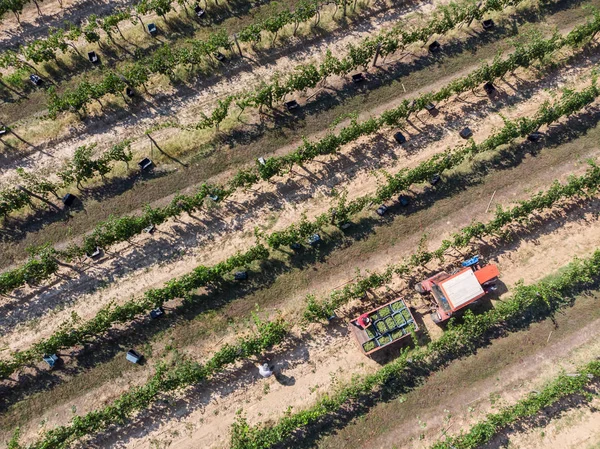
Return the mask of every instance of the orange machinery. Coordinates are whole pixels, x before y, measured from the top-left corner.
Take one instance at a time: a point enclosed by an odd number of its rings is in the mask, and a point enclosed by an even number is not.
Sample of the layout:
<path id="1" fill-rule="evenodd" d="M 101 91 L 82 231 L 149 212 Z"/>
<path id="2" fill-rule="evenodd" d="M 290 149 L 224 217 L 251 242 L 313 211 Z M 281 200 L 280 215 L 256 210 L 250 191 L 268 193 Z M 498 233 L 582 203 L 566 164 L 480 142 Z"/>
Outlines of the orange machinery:
<path id="1" fill-rule="evenodd" d="M 436 303 L 436 309 L 431 315 L 433 321 L 438 324 L 447 320 L 458 311 L 475 302 L 495 287 L 495 283 L 499 275 L 498 266 L 491 264 L 481 267 L 479 263 L 479 257 L 475 257 L 464 262 L 461 270 L 452 274 L 443 271 L 419 283 L 415 287 L 418 292 L 424 294 L 431 293 Z"/>

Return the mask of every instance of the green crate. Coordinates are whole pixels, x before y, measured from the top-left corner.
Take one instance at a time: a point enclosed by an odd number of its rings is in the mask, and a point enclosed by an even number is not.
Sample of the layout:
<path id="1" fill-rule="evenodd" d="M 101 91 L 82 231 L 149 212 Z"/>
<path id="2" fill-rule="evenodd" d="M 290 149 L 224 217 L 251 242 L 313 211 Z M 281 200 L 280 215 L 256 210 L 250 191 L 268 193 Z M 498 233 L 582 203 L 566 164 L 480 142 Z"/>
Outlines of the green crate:
<path id="1" fill-rule="evenodd" d="M 399 339 L 403 337 L 405 335 L 402 330 L 403 329 L 397 329 L 391 333 L 391 336 L 394 341 Z"/>
<path id="2" fill-rule="evenodd" d="M 384 321 L 387 327 L 390 331 L 396 328 L 397 326 L 397 325 L 393 317 L 392 316 L 388 316 Z"/>
<path id="3" fill-rule="evenodd" d="M 395 302 L 390 305 L 393 312 L 397 312 L 403 309 L 405 306 L 404 302 L 402 300 L 398 300 L 400 301 Z"/>
<path id="4" fill-rule="evenodd" d="M 402 314 L 401 313 L 397 313 L 393 315 L 393 317 L 398 327 L 403 327 L 405 324 L 406 326 L 406 321 Z"/>
<path id="5" fill-rule="evenodd" d="M 391 309 L 387 306 L 384 307 L 378 310 L 378 314 L 380 319 L 382 319 L 391 315 L 392 312 Z"/>
<path id="6" fill-rule="evenodd" d="M 388 329 L 386 325 L 385 326 L 385 322 L 380 320 L 375 323 L 376 328 L 380 334 L 384 334 L 388 332 Z"/>
<path id="7" fill-rule="evenodd" d="M 407 322 L 411 320 L 412 318 L 410 312 L 409 313 L 408 309 L 403 309 L 401 312 L 403 316 Z"/>
<path id="8" fill-rule="evenodd" d="M 366 328 L 365 331 L 368 337 L 372 339 L 373 338 L 377 335 L 377 333 L 373 327 L 374 326 L 370 326 Z"/>
<path id="9" fill-rule="evenodd" d="M 366 342 L 362 345 L 364 351 L 367 352 L 368 352 L 378 347 L 378 342 L 375 340 L 371 340 Z"/>
<path id="10" fill-rule="evenodd" d="M 392 341 L 392 337 L 388 334 L 380 336 L 376 339 L 379 346 L 383 346 L 390 343 Z"/>

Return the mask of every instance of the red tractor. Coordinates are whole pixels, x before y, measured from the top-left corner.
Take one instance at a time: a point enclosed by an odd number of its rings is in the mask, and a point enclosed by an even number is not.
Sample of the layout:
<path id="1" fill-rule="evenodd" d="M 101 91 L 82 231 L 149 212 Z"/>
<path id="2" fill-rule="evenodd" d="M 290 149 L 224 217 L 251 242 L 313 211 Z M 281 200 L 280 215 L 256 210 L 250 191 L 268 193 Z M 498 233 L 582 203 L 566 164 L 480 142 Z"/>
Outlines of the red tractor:
<path id="1" fill-rule="evenodd" d="M 414 288 L 421 294 L 431 293 L 436 305 L 435 309 L 431 315 L 433 321 L 437 324 L 443 323 L 458 311 L 475 302 L 484 296 L 490 291 L 495 290 L 495 284 L 499 275 L 498 266 L 491 264 L 481 267 L 478 255 L 462 263 L 463 268 L 451 274 L 443 271 L 417 284 Z"/>

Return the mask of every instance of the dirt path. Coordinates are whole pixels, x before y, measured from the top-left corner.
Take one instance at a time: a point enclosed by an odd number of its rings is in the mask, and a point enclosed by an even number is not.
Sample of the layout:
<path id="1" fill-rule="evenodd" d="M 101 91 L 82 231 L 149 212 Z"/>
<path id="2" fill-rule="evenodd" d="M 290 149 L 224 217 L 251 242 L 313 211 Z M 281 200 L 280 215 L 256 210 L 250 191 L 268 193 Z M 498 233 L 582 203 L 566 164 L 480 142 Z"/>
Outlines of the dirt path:
<path id="1" fill-rule="evenodd" d="M 99 16 L 107 15 L 120 6 L 133 4 L 135 0 L 113 0 L 109 2 L 98 0 L 64 0 L 62 9 L 57 0 L 46 0 L 38 3 L 43 16 L 40 16 L 33 1 L 27 3 L 20 17 L 20 26 L 13 13 L 7 13 L 0 23 L 0 45 L 4 48 L 16 47 L 32 40 L 47 37 L 50 27 L 59 27 L 68 22 L 78 25 L 92 14 Z"/>
<path id="2" fill-rule="evenodd" d="M 20 349 L 47 335 L 74 312 L 85 319 L 94 315 L 98 309 L 112 300 L 119 303 L 150 288 L 159 286 L 173 277 L 186 273 L 199 264 L 211 265 L 253 245 L 253 229 L 258 226 L 269 231 L 282 229 L 299 220 L 304 212 L 310 218 L 330 208 L 329 189 L 338 184 L 347 189 L 349 198 L 373 192 L 377 185 L 373 180 L 370 153 L 361 154 L 365 148 L 375 149 L 379 164 L 391 173 L 413 166 L 444 148 L 458 144 L 456 133 L 464 124 L 472 127 L 479 142 L 502 124 L 498 111 L 509 117 L 528 115 L 537 108 L 543 95 L 540 91 L 551 86 L 563 85 L 567 80 L 572 80 L 569 85 L 576 86 L 578 77 L 585 74 L 586 70 L 579 67 L 538 83 L 531 90 L 521 89 L 519 95 L 513 96 L 509 105 L 493 103 L 474 95 L 461 97 L 461 101 L 444 106 L 437 118 L 426 117 L 424 125 L 430 129 L 438 129 L 437 123 L 444 123 L 447 128 L 443 135 L 433 132 L 434 142 L 424 136 L 423 129 L 404 149 L 388 148 L 386 133 L 364 141 L 344 151 L 346 158 L 342 166 L 335 170 L 336 177 L 331 177 L 331 167 L 319 161 L 304 166 L 309 176 L 276 184 L 265 183 L 257 189 L 262 197 L 272 199 L 263 203 L 256 201 L 256 192 L 245 193 L 240 192 L 233 196 L 226 211 L 180 218 L 160 227 L 158 239 L 146 236 L 133 239 L 131 244 L 123 244 L 111 249 L 111 257 L 97 264 L 77 268 L 81 271 L 78 277 L 72 278 L 73 272 L 68 269 L 61 271 L 62 279 L 47 287 L 36 289 L 23 289 L 0 304 L 4 312 L 0 321 L 6 332 L 0 342 L 0 347 L 6 346 L 12 350 Z M 16 324 L 43 316 L 47 318 L 34 327 Z M 461 113 L 465 103 L 474 109 L 468 114 Z M 58 307 L 63 309 L 48 316 L 47 311 Z M 403 163 L 395 163 L 400 158 L 404 158 Z M 357 170 L 360 163 L 366 165 Z"/>
<path id="3" fill-rule="evenodd" d="M 363 111 L 363 117 L 373 113 L 373 114 L 381 112 L 383 109 L 397 105 L 400 100 L 405 97 L 399 97 L 401 98 L 396 98 L 392 101 L 381 104 L 375 109 L 366 111 Z M 280 148 L 275 154 L 283 154 L 290 151 L 295 148 L 295 142 L 294 144 L 286 145 Z M 455 77 L 467 72 L 472 66 L 459 73 L 456 73 L 451 76 L 439 80 L 440 82 L 446 82 Z M 231 174 L 229 170 L 214 178 L 208 181 L 215 181 L 222 180 Z M 147 142 L 145 141 L 139 143 L 140 153 L 147 152 Z M 169 197 L 167 196 L 162 200 L 155 203 L 156 204 L 164 204 L 165 201 L 168 201 Z M 13 249 L 14 254 L 21 255 L 21 249 Z M 424 91 L 435 88 L 433 85 L 420 91 Z M 314 137 L 318 137 L 324 134 L 325 131 L 314 135 Z M 37 244 L 41 243 L 37 241 L 29 243 L 33 244 Z M 56 235 L 62 235 L 59 231 Z M 99 148 L 103 148 L 102 144 Z M 69 242 L 64 242 L 62 243 L 66 244 Z M 420 126 L 420 123 L 416 124 Z M 90 227 L 92 222 L 90 221 Z"/>
<path id="4" fill-rule="evenodd" d="M 124 117 L 110 116 L 97 117 L 89 119 L 87 124 L 80 122 L 64 128 L 58 137 L 37 142 L 29 137 L 27 131 L 19 127 L 16 132 L 26 136 L 27 140 L 38 145 L 40 150 L 17 159 L 3 163 L 0 173 L 0 182 L 7 182 L 18 166 L 44 173 L 56 173 L 63 159 L 71 157 L 78 146 L 94 143 L 98 143 L 97 153 L 122 140 L 124 135 L 131 139 L 136 139 L 144 136 L 144 132 L 153 125 L 169 120 L 176 120 L 179 124 L 184 125 L 197 122 L 201 112 L 210 112 L 217 101 L 227 95 L 256 87 L 262 82 L 271 79 L 275 73 L 286 73 L 292 71 L 294 67 L 305 62 L 317 62 L 324 57 L 326 49 L 343 54 L 349 43 L 355 43 L 380 29 L 389 27 L 406 15 L 417 13 L 427 14 L 434 8 L 432 4 L 424 2 L 417 5 L 405 5 L 395 10 L 389 10 L 371 17 L 350 28 L 328 35 L 309 46 L 303 46 L 291 54 L 285 49 L 269 53 L 269 61 L 238 60 L 224 69 L 224 77 L 212 77 L 207 80 L 201 80 L 193 86 L 188 86 L 187 93 L 182 94 L 180 89 L 162 90 L 146 100 L 149 106 Z M 145 154 L 148 141 L 143 139 L 133 146 L 137 154 Z M 152 134 L 159 143 L 163 137 L 180 131 L 169 129 Z M 45 124 L 36 119 L 30 126 L 43 135 Z M 331 80 L 333 84 L 347 81 L 345 80 Z"/>
<path id="5" fill-rule="evenodd" d="M 597 398 L 587 406 L 565 412 L 558 419 L 554 419 L 548 424 L 542 428 L 535 428 L 519 434 L 511 434 L 508 438 L 510 447 L 517 449 L 542 449 L 550 447 L 565 449 L 598 449 L 600 445 L 600 402 Z"/>
<path id="6" fill-rule="evenodd" d="M 337 434 L 324 438 L 318 446 L 324 449 L 342 448 L 350 441 L 354 441 L 357 449 L 372 447 L 395 447 L 405 449 L 424 449 L 443 439 L 445 434 L 456 435 L 485 419 L 486 415 L 513 404 L 532 391 L 538 391 L 549 381 L 563 371 L 573 372 L 580 366 L 600 356 L 600 344 L 597 339 L 600 331 L 597 307 L 599 299 L 596 291 L 595 299 L 581 298 L 582 302 L 557 317 L 555 324 L 548 320 L 494 342 L 474 355 L 454 363 L 444 370 L 436 373 L 427 380 L 423 386 L 400 398 L 400 402 L 380 403 L 358 421 L 353 421 Z M 577 314 L 587 313 L 594 309 L 595 319 L 586 319 L 583 326 L 574 325 L 567 320 L 577 320 Z M 531 449 L 538 446 L 517 443 L 521 439 L 509 436 L 510 443 L 507 447 Z M 487 449 L 505 447 L 506 438 L 495 438 L 494 444 L 482 446 Z M 541 429 L 537 428 L 532 432 L 539 438 Z"/>
<path id="7" fill-rule="evenodd" d="M 200 388 L 180 400 L 177 407 L 158 410 L 151 414 L 145 414 L 137 425 L 97 441 L 100 446 L 107 445 L 134 448 L 148 447 L 155 440 L 176 448 L 209 447 L 225 447 L 230 426 L 238 409 L 243 408 L 252 424 L 280 417 L 290 405 L 295 411 L 311 404 L 320 394 L 332 390 L 338 382 L 346 382 L 353 374 L 365 374 L 377 370 L 377 364 L 361 355 L 354 341 L 339 328 L 329 333 L 311 332 L 311 338 L 306 334 L 300 337 L 302 343 L 276 357 L 274 361 L 283 371 L 284 377 L 282 382 L 271 379 L 254 383 L 257 369 L 248 363 L 241 367 L 241 374 L 232 382 L 229 376 L 225 376 L 215 384 Z M 513 400 L 533 386 L 524 384 L 525 379 L 532 380 L 538 373 L 543 373 L 542 380 L 555 375 L 558 370 L 558 362 L 565 366 L 573 351 L 582 345 L 592 344 L 595 352 L 599 354 L 600 319 L 596 319 L 578 332 L 576 338 L 556 338 L 551 340 L 551 347 L 520 360 L 516 365 L 504 368 L 503 372 L 479 385 L 472 385 L 455 398 L 437 406 L 454 408 L 449 405 L 463 405 L 477 398 L 482 402 L 489 397 L 486 388 L 493 387 L 499 391 L 507 391 L 502 400 Z M 555 271 L 543 271 L 551 267 L 537 264 L 535 260 L 528 260 L 527 256 L 532 244 L 540 255 L 564 241 L 565 250 L 553 261 L 559 265 L 569 262 L 574 255 L 584 255 L 600 244 L 600 224 L 597 220 L 592 229 L 583 219 L 577 224 L 542 235 L 533 243 L 525 243 L 509 253 L 510 257 L 501 257 L 497 260 L 505 283 L 510 286 L 513 279 L 523 279 L 527 282 L 532 282 Z M 418 434 L 421 430 L 417 421 L 427 419 L 428 425 L 435 427 L 436 423 L 433 417 L 419 414 L 419 419 L 413 415 L 414 423 L 405 423 L 401 429 L 405 437 L 407 428 Z M 94 404 L 94 392 L 77 401 L 79 411 L 82 403 Z M 371 447 L 390 447 L 391 441 L 378 445 Z M 396 435 L 388 440 L 397 441 Z M 565 240 L 566 235 L 576 237 Z M 505 384 L 515 386 L 507 389 Z M 50 409 L 49 416 L 56 411 Z"/>
<path id="8" fill-rule="evenodd" d="M 132 447 L 146 447 L 151 440 L 167 438 L 184 447 L 220 445 L 226 440 L 229 426 L 238 408 L 244 406 L 253 422 L 279 416 L 288 405 L 304 406 L 311 403 L 318 391 L 325 391 L 338 379 L 345 379 L 353 373 L 364 373 L 376 368 L 374 364 L 359 356 L 353 342 L 346 336 L 342 327 L 329 334 L 315 332 L 311 341 L 305 335 L 300 337 L 303 342 L 276 358 L 276 362 L 285 368 L 284 374 L 290 379 L 287 385 L 272 383 L 267 393 L 263 384 L 250 385 L 255 370 L 248 365 L 241 366 L 241 373 L 232 379 L 225 375 L 222 380 L 193 392 L 192 397 L 186 396 L 177 408 L 170 407 L 163 418 L 178 421 L 161 425 L 161 411 L 144 416 L 143 430 L 136 426 L 128 427 L 130 433 L 113 436 L 118 440 L 102 440 L 101 446 L 112 445 L 119 447 L 139 435 L 145 435 L 142 440 L 131 440 Z M 553 223 L 549 225 L 550 233 L 538 235 L 534 240 L 518 241 L 497 259 L 505 283 L 510 286 L 520 277 L 528 281 L 536 280 L 571 260 L 574 255 L 585 255 L 597 247 L 600 237 L 600 222 L 594 212 L 585 212 L 575 220 L 557 229 Z M 466 224 L 472 219 L 481 219 L 486 215 L 482 204 L 459 200 L 448 208 L 452 210 L 443 222 L 437 221 L 432 225 L 418 230 L 414 236 L 403 236 L 403 240 L 381 252 L 371 250 L 352 263 L 352 267 L 381 269 L 391 260 L 396 260 L 411 252 L 422 231 L 437 237 L 430 242 L 433 248 L 450 231 Z M 496 196 L 499 203 L 504 204 L 522 196 L 524 191 L 535 191 L 556 177 L 562 177 L 573 170 L 573 162 L 569 161 L 560 166 L 555 164 L 552 174 L 543 169 L 533 172 L 530 178 L 518 185 L 508 182 L 504 189 L 498 189 Z M 334 271 L 326 276 L 316 276 L 312 283 L 285 299 L 284 316 L 294 317 L 305 293 L 325 291 L 349 279 L 355 272 L 340 264 Z M 123 378 L 118 385 L 103 386 L 101 395 L 103 403 L 119 394 L 123 386 L 141 381 L 144 375 L 132 375 Z M 44 416 L 49 427 L 71 417 L 70 404 L 49 409 Z M 75 400 L 79 414 L 98 406 L 98 393 L 93 390 Z M 207 352 L 203 344 L 195 344 L 191 347 L 185 348 L 185 352 L 205 358 Z M 549 263 L 547 255 L 563 247 Z M 533 248 L 540 257 L 532 258 L 530 254 Z M 260 405 L 252 405 L 261 397 Z M 192 435 L 191 441 L 185 435 Z"/>

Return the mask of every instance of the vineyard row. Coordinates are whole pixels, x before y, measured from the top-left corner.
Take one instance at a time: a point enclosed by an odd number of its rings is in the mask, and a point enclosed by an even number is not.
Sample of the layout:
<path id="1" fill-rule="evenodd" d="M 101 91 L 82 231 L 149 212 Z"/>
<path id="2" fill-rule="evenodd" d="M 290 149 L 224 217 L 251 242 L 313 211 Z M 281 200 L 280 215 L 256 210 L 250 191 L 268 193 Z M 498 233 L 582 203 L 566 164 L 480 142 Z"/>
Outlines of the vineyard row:
<path id="1" fill-rule="evenodd" d="M 108 427 L 111 423 L 120 422 L 129 417 L 135 412 L 151 405 L 156 398 L 157 391 L 165 393 L 185 388 L 205 379 L 208 375 L 200 374 L 204 368 L 188 361 L 184 361 L 171 367 L 163 373 L 157 373 L 148 384 L 138 388 L 143 392 L 152 391 L 148 394 L 138 395 L 135 390 L 126 393 L 112 404 L 102 410 L 91 412 L 87 416 L 75 418 L 70 425 L 59 427 L 48 432 L 31 448 L 64 448 L 76 438 L 81 438 L 88 436 Z M 262 344 L 260 348 L 267 348 L 285 339 L 286 331 L 292 325 L 283 322 L 280 318 L 273 322 L 257 323 L 261 336 L 269 335 L 267 342 Z M 211 374 L 215 374 L 217 369 L 221 369 L 225 364 L 234 362 L 236 352 L 239 360 L 245 355 L 258 353 L 258 349 L 252 352 L 236 350 L 232 347 L 226 346 L 217 353 L 204 367 L 216 367 L 211 369 Z M 175 383 L 160 383 L 156 387 L 156 376 L 171 379 L 178 379 Z M 595 168 L 596 188 L 600 183 L 600 172 Z M 461 325 L 450 326 L 454 333 L 461 329 Z M 476 336 L 471 336 L 469 342 L 480 343 Z M 600 251 L 595 256 L 597 267 L 600 263 Z M 499 322 L 502 317 L 507 318 L 502 312 L 495 320 Z M 591 272 L 597 273 L 589 267 L 581 273 Z M 139 401 L 133 401 L 132 397 L 142 396 Z M 560 306 L 568 304 L 568 300 L 564 299 Z M 537 205 L 537 195 L 531 201 Z M 522 289 L 536 289 L 533 287 L 518 287 Z M 510 310 L 511 304 L 507 302 L 506 310 Z M 520 221 L 523 217 L 516 217 L 514 221 Z M 470 327 L 477 328 L 475 324 L 471 322 Z M 227 363 L 221 360 L 226 355 Z M 519 315 L 513 311 L 513 317 Z M 462 341 L 459 337 L 455 341 Z M 448 338 L 450 342 L 454 339 Z"/>
<path id="2" fill-rule="evenodd" d="M 57 175 L 60 180 L 59 182 L 53 182 L 47 179 L 28 172 L 21 168 L 17 169 L 17 173 L 23 184 L 15 187 L 7 187 L 0 190 L 0 216 L 6 217 L 13 212 L 17 211 L 26 206 L 32 206 L 34 198 L 41 199 L 47 201 L 51 194 L 58 198 L 58 191 L 74 183 L 81 188 L 81 183 L 97 176 L 103 177 L 111 171 L 113 162 L 121 161 L 127 164 L 132 160 L 132 154 L 130 148 L 131 141 L 125 140 L 111 148 L 96 159 L 92 159 L 92 152 L 96 145 L 88 145 L 77 148 L 72 158 Z"/>
<path id="3" fill-rule="evenodd" d="M 260 41 L 262 32 L 271 32 L 275 37 L 279 30 L 290 24 L 294 24 L 294 35 L 300 24 L 316 18 L 320 21 L 320 10 L 333 1 L 302 0 L 294 10 L 288 9 L 245 27 L 232 38 L 223 29 L 213 32 L 205 39 L 186 39 L 189 45 L 174 49 L 168 42 L 164 44 L 147 56 L 127 64 L 121 72 L 107 71 L 102 81 L 93 84 L 84 79 L 75 89 L 66 91 L 59 98 L 54 87 L 49 88 L 49 115 L 54 118 L 59 111 L 85 111 L 88 103 L 99 99 L 108 94 L 117 94 L 122 92 L 126 86 L 135 87 L 145 84 L 153 73 L 166 74 L 174 77 L 174 69 L 180 65 L 187 65 L 192 69 L 207 59 L 214 60 L 221 49 L 231 50 L 235 42 L 240 43 L 255 43 Z M 122 35 L 117 22 L 129 19 L 134 23 L 143 22 L 141 16 L 153 12 L 161 12 L 163 16 L 170 11 L 171 5 L 169 0 L 160 0 L 164 5 L 160 7 L 153 3 L 150 8 L 147 2 L 142 2 L 133 10 L 122 10 L 101 20 L 92 15 L 84 27 L 71 26 L 67 29 L 53 29 L 49 38 L 34 41 L 26 46 L 21 46 L 17 52 L 8 50 L 0 54 L 0 68 L 8 69 L 13 68 L 18 69 L 13 76 L 20 77 L 19 70 L 27 68 L 35 70 L 31 63 L 38 64 L 57 60 L 59 50 L 64 54 L 71 50 L 84 59 L 73 43 L 83 37 L 88 44 L 101 42 L 100 28 L 105 31 L 110 41 L 114 42 L 113 33 L 117 32 Z M 343 4 L 344 8 L 353 0 L 335 0 L 336 5 Z M 14 85 L 17 80 L 12 80 L 9 74 L 7 81 Z"/>
<path id="4" fill-rule="evenodd" d="M 155 372 L 144 385 L 132 388 L 103 409 L 93 411 L 83 416 L 75 416 L 69 425 L 57 427 L 44 433 L 40 441 L 26 447 L 28 449 L 56 449 L 68 447 L 72 442 L 98 432 L 114 424 L 122 424 L 136 412 L 145 409 L 167 393 L 206 381 L 216 374 L 240 360 L 259 355 L 264 351 L 282 342 L 287 334 L 286 324 L 281 320 L 262 322 L 254 315 L 257 335 L 241 338 L 233 345 L 225 344 L 204 364 L 176 356 L 171 363 L 160 362 L 156 367 Z M 16 449 L 22 448 L 18 442 L 19 433 L 17 428 L 9 448 Z"/>
<path id="5" fill-rule="evenodd" d="M 448 250 L 469 248 L 473 241 L 493 236 L 500 237 L 505 235 L 504 229 L 511 224 L 524 222 L 532 214 L 536 212 L 540 213 L 553 207 L 562 200 L 567 200 L 579 197 L 588 197 L 596 194 L 600 186 L 600 168 L 593 163 L 586 173 L 579 177 L 571 176 L 565 185 L 555 181 L 547 191 L 538 193 L 528 200 L 519 202 L 517 206 L 504 210 L 500 206 L 495 210 L 494 218 L 486 223 L 474 222 L 453 234 L 450 239 L 444 239 L 438 248 L 432 251 L 428 251 L 422 248 L 400 263 L 389 265 L 383 272 L 372 272 L 367 276 L 360 276 L 357 280 L 347 284 L 342 289 L 334 290 L 325 298 L 317 301 L 314 295 L 307 295 L 306 300 L 307 305 L 304 314 L 304 319 L 308 321 L 326 320 L 336 314 L 336 309 L 353 300 L 364 298 L 368 291 L 381 287 L 391 282 L 394 275 L 405 276 L 410 274 L 412 269 L 423 266 L 435 259 L 443 261 Z"/>
<path id="6" fill-rule="evenodd" d="M 485 81 L 493 81 L 521 67 L 529 67 L 535 60 L 548 61 L 550 56 L 565 46 L 575 48 L 593 37 L 600 29 L 600 14 L 596 11 L 592 20 L 575 28 L 564 37 L 554 36 L 548 39 L 535 38 L 527 45 L 517 47 L 514 53 L 504 59 L 496 58 L 491 65 L 486 63 L 471 73 L 452 82 L 437 92 L 424 94 L 410 102 L 406 100 L 398 107 L 384 112 L 381 116 L 361 122 L 354 120 L 337 134 L 330 133 L 316 142 L 304 141 L 298 148 L 288 155 L 266 159 L 265 164 L 257 163 L 255 167 L 240 170 L 224 185 L 203 184 L 194 195 L 176 195 L 169 205 L 159 208 L 145 207 L 144 213 L 138 216 L 111 217 L 106 221 L 98 224 L 92 233 L 86 236 L 81 245 L 71 244 L 67 250 L 60 251 L 50 248 L 42 248 L 35 251 L 27 262 L 20 267 L 0 275 L 0 293 L 6 293 L 26 283 L 35 284 L 47 279 L 58 270 L 55 258 L 71 259 L 94 251 L 96 247 L 105 248 L 113 244 L 127 240 L 141 232 L 150 225 L 158 225 L 185 212 L 190 213 L 202 207 L 208 197 L 224 199 L 240 188 L 248 188 L 262 180 L 268 180 L 284 174 L 294 166 L 308 162 L 319 156 L 337 153 L 344 145 L 354 142 L 360 137 L 375 133 L 385 126 L 394 126 L 423 108 L 432 101 L 438 102 L 474 88 Z M 343 218 L 343 213 L 338 213 L 338 218 Z"/>
<path id="7" fill-rule="evenodd" d="M 294 413 L 290 411 L 275 423 L 250 426 L 242 414 L 232 428 L 231 449 L 267 449 L 277 445 L 285 446 L 299 430 L 308 431 L 308 427 L 320 423 L 330 414 L 336 413 L 342 406 L 347 410 L 355 404 L 362 403 L 361 398 L 368 396 L 374 401 L 400 391 L 406 391 L 425 377 L 454 360 L 472 353 L 493 338 L 497 338 L 501 329 L 513 329 L 548 317 L 561 308 L 572 304 L 572 296 L 595 285 L 599 281 L 600 250 L 596 250 L 590 258 L 576 259 L 550 279 L 531 285 L 518 284 L 510 298 L 497 303 L 494 309 L 475 316 L 470 310 L 466 312 L 461 323 L 451 322 L 440 338 L 423 347 L 403 351 L 401 357 L 372 374 L 356 380 L 321 398 L 312 407 Z"/>
<path id="8" fill-rule="evenodd" d="M 543 410 L 552 406 L 569 397 L 576 396 L 582 396 L 590 401 L 594 396 L 589 391 L 592 384 L 597 382 L 600 375 L 600 361 L 594 360 L 581 368 L 575 373 L 570 374 L 562 373 L 550 382 L 540 391 L 533 392 L 512 406 L 506 407 L 498 412 L 488 414 L 485 419 L 472 427 L 466 432 L 454 437 L 448 437 L 445 441 L 434 444 L 430 449 L 475 449 L 487 443 L 502 430 L 514 425 L 525 419 L 534 417 Z"/>
<path id="9" fill-rule="evenodd" d="M 462 24 L 470 24 L 473 20 L 482 18 L 486 12 L 501 10 L 506 6 L 519 4 L 522 0 L 487 0 L 482 6 L 467 0 L 462 3 L 439 7 L 425 25 L 411 31 L 401 24 L 388 31 L 379 32 L 375 37 L 368 37 L 357 45 L 348 44 L 345 57 L 340 59 L 327 50 L 325 61 L 318 66 L 311 64 L 300 65 L 295 72 L 282 81 L 280 76 L 274 76 L 274 81 L 263 85 L 254 92 L 230 95 L 218 101 L 218 105 L 209 116 L 205 115 L 201 121 L 189 127 L 198 129 L 218 126 L 228 115 L 230 106 L 234 103 L 243 111 L 248 107 L 273 107 L 274 103 L 283 100 L 286 95 L 315 87 L 317 83 L 333 75 L 343 76 L 360 67 L 368 67 L 376 53 L 384 57 L 407 45 L 417 42 L 426 42 L 433 34 L 443 34 Z M 173 76 L 175 67 L 182 64 L 194 67 L 206 56 L 213 58 L 219 48 L 232 48 L 233 42 L 222 32 L 212 35 L 206 42 L 193 41 L 191 46 L 174 50 L 168 45 L 163 46 L 146 60 L 136 63 L 124 74 L 125 82 L 115 73 L 110 73 L 98 84 L 84 82 L 73 90 L 57 95 L 54 90 L 50 90 L 48 108 L 51 117 L 62 111 L 72 110 L 83 111 L 88 103 L 104 95 L 121 93 L 126 84 L 134 87 L 145 84 L 152 72 Z M 289 12 L 280 13 L 275 26 L 264 28 L 275 35 L 283 26 L 300 21 L 310 20 L 319 13 L 317 0 L 311 8 L 301 7 L 293 14 Z M 263 28 L 253 24 L 237 35 L 238 40 L 258 41 Z"/>
<path id="10" fill-rule="evenodd" d="M 29 349 L 11 354 L 11 359 L 0 361 L 0 378 L 5 378 L 20 368 L 39 359 L 43 353 L 49 354 L 87 342 L 103 334 L 116 324 L 126 323 L 175 298 L 186 298 L 191 301 L 192 291 L 207 285 L 215 285 L 234 269 L 257 261 L 266 260 L 270 254 L 269 250 L 263 245 L 259 243 L 243 254 L 238 254 L 212 267 L 199 266 L 190 273 L 179 278 L 168 281 L 163 288 L 147 290 L 142 298 L 130 300 L 121 305 L 110 304 L 101 309 L 95 317 L 76 327 L 66 322 L 50 337 L 34 344 Z M 515 130 L 513 123 L 507 121 L 505 127 L 478 146 L 467 146 L 470 152 L 463 155 L 471 154 L 480 148 L 488 151 L 510 142 L 520 135 L 527 135 L 532 127 L 555 122 L 558 118 L 569 115 L 581 109 L 600 94 L 594 79 L 592 86 L 580 92 L 568 92 L 552 106 L 543 104 L 535 120 L 523 118 L 518 120 L 523 128 Z M 496 218 L 486 230 L 485 226 L 477 225 L 465 229 L 463 240 L 455 236 L 454 243 L 464 244 L 470 236 L 478 235 L 477 232 L 493 232 L 514 218 L 523 217 L 529 211 L 550 206 L 560 199 L 580 194 L 585 190 L 594 191 L 598 184 L 600 172 L 594 165 L 585 176 L 573 179 L 563 187 L 556 185 L 544 196 L 536 196 L 531 203 L 525 203 L 513 211 L 505 213 L 498 211 Z M 282 234 L 292 244 L 315 232 L 319 226 L 324 226 L 328 223 L 318 220 L 312 223 L 293 224 L 284 232 L 274 233 L 265 239 L 273 249 L 277 249 L 282 242 Z M 329 304 L 322 305 L 310 300 L 305 316 L 317 316 L 324 311 L 328 313 L 331 309 Z M 425 172 L 422 178 L 412 177 L 413 182 L 423 182 L 431 175 Z M 375 280 L 382 283 L 385 278 L 375 274 Z M 272 235 L 278 235 L 278 239 L 273 239 Z M 508 134 L 507 130 L 515 131 Z M 492 148 L 491 141 L 496 145 Z M 418 260 L 424 260 L 422 255 Z"/>

